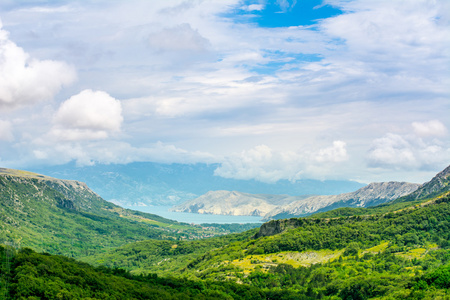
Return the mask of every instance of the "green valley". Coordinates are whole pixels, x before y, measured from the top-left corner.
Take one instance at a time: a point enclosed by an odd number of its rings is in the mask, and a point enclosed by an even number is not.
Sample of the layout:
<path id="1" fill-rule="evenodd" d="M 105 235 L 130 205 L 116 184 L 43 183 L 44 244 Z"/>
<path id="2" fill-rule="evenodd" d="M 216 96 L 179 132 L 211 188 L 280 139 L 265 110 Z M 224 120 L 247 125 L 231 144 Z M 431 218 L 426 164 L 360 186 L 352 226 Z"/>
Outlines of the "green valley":
<path id="1" fill-rule="evenodd" d="M 164 219 L 157 216 L 126 210 L 102 200 L 81 183 L 13 174 L 0 175 L 2 222 L 2 238 L 21 242 L 21 249 L 2 245 L 1 292 L 5 299 L 279 299 L 448 299 L 450 283 L 450 193 L 446 188 L 449 175 L 448 168 L 417 190 L 418 196 L 404 198 L 372 208 L 343 208 L 306 217 L 270 221 L 257 228 L 238 233 L 199 239 L 208 235 L 221 235 L 225 227 L 211 225 L 207 227 L 193 226 Z M 429 185 L 436 186 L 436 179 L 441 185 L 441 193 Z"/>

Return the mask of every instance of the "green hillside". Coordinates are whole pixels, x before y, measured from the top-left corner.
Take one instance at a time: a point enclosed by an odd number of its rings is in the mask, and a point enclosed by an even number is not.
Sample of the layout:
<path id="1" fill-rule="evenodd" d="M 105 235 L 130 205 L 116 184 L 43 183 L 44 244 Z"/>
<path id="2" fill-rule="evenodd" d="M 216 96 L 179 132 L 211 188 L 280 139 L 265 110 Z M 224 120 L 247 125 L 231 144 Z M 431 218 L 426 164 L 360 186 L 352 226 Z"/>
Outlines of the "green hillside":
<path id="1" fill-rule="evenodd" d="M 124 209 L 102 199 L 88 188 L 85 184 L 75 181 L 61 180 L 23 171 L 7 169 L 0 169 L 0 243 L 12 244 L 23 247 L 30 247 L 37 251 L 42 251 L 76 257 L 102 252 L 106 249 L 123 245 L 132 242 L 150 239 L 159 239 L 172 240 L 193 239 L 222 234 L 227 231 L 220 228 L 194 226 L 166 219 L 155 215 Z"/>
<path id="2" fill-rule="evenodd" d="M 211 250 L 223 247 L 233 243 L 250 239 L 257 231 L 257 228 L 243 233 L 234 234 L 206 239 L 191 241 L 176 241 L 148 240 L 135 243 L 131 243 L 104 253 L 80 258 L 81 260 L 94 265 L 100 265 L 113 268 L 124 268 L 131 271 L 132 274 L 144 274 L 150 272 L 165 276 L 176 274 L 181 274 L 181 269 L 185 268 L 193 259 L 202 255 Z"/>
<path id="3" fill-rule="evenodd" d="M 191 280 L 183 278 L 166 277 L 162 278 L 154 274 L 135 276 L 122 269 L 95 268 L 87 264 L 78 262 L 71 258 L 37 253 L 27 248 L 18 251 L 7 247 L 0 246 L 0 295 L 1 299 L 160 299 L 336 299 L 448 299 L 450 283 L 450 266 L 448 254 L 436 250 L 425 262 L 394 255 L 390 253 L 348 256 L 342 259 L 309 267 L 293 267 L 288 264 L 281 264 L 276 267 L 272 267 L 266 272 L 259 269 L 243 279 L 246 283 L 215 280 Z"/>

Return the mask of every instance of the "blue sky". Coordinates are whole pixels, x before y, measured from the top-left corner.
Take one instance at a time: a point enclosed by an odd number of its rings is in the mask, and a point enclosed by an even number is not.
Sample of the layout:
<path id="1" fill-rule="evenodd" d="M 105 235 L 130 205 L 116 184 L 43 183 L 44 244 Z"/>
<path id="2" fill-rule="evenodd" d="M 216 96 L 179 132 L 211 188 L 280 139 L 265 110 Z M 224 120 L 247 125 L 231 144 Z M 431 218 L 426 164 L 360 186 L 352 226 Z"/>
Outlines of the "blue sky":
<path id="1" fill-rule="evenodd" d="M 234 20 L 234 22 L 251 23 L 255 23 L 261 27 L 275 28 L 280 27 L 303 26 L 308 26 L 316 24 L 322 19 L 324 19 L 339 15 L 343 12 L 336 6 L 331 5 L 324 2 L 315 0 L 289 1 L 246 1 L 242 3 L 240 7 L 234 7 L 229 13 L 224 15 Z"/>
<path id="2" fill-rule="evenodd" d="M 1 1 L 0 7 L 0 165 L 4 167 L 23 168 L 72 162 L 82 165 L 150 161 L 168 163 L 218 163 L 217 176 L 273 182 L 282 179 L 349 179 L 363 182 L 397 180 L 424 182 L 450 164 L 449 118 L 450 104 L 450 9 L 448 1 L 329 0 L 323 1 L 244 1 L 234 0 L 212 1 L 181 0 L 161 1 L 43 1 Z"/>

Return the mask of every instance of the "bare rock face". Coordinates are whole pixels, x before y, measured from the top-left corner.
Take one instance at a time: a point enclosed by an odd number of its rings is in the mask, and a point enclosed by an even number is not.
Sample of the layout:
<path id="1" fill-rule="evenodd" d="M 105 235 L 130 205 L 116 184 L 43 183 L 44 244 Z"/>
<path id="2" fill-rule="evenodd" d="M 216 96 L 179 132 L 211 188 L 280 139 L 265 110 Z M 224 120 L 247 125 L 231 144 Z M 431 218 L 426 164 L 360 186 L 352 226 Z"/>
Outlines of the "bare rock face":
<path id="1" fill-rule="evenodd" d="M 211 191 L 195 199 L 186 202 L 173 208 L 172 211 L 205 214 L 230 215 L 262 216 L 281 205 L 284 205 L 306 197 L 295 197 L 284 195 L 276 195 L 254 194 L 243 193 L 235 191 L 222 191 Z"/>
<path id="2" fill-rule="evenodd" d="M 292 217 L 299 217 L 308 215 L 318 211 L 322 211 L 329 210 L 340 207 L 367 207 L 382 204 L 396 199 L 414 192 L 420 185 L 418 184 L 402 182 L 383 182 L 381 183 L 372 183 L 354 192 L 336 195 L 324 196 L 315 196 L 291 203 L 291 204 L 274 209 L 264 216 L 264 220 Z"/>

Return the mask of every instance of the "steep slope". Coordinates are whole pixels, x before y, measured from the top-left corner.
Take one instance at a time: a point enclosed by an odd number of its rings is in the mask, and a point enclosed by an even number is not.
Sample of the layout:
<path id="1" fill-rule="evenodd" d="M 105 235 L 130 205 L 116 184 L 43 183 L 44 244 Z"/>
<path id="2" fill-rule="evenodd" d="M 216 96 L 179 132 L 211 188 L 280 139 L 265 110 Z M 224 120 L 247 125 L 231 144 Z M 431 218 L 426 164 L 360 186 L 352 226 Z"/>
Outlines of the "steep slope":
<path id="1" fill-rule="evenodd" d="M 405 195 L 409 194 L 417 189 L 421 185 L 412 183 L 400 182 L 384 182 L 380 183 L 372 183 L 354 192 L 337 195 L 323 196 L 314 196 L 288 204 L 288 205 L 279 207 L 271 211 L 264 216 L 264 220 L 286 218 L 304 216 L 317 212 L 330 210 L 341 207 L 367 207 L 382 204 L 393 200 Z"/>
<path id="2" fill-rule="evenodd" d="M 450 166 L 449 166 L 440 172 L 428 182 L 427 182 L 422 185 L 414 192 L 408 195 L 397 200 L 395 202 L 403 202 L 419 200 L 433 197 L 440 194 L 445 192 L 450 191 Z"/>
<path id="3" fill-rule="evenodd" d="M 92 213 L 102 214 L 116 206 L 101 199 L 98 195 L 88 188 L 86 184 L 78 181 L 70 180 L 63 180 L 42 175 L 26 171 L 0 168 L 0 175 L 16 187 L 20 187 L 21 185 L 32 184 L 37 191 L 37 196 L 43 193 L 39 190 L 39 186 L 45 186 L 61 194 L 56 196 L 55 198 L 47 198 L 51 202 L 56 200 L 56 204 L 61 207 L 78 211 L 83 210 L 88 210 Z M 6 189 L 1 191 L 5 193 Z"/>
<path id="4" fill-rule="evenodd" d="M 281 205 L 285 205 L 298 200 L 306 198 L 308 196 L 300 196 L 296 197 L 285 195 L 277 195 L 251 194 L 234 191 L 227 191 L 222 190 L 218 191 L 211 191 L 195 199 L 186 202 L 173 208 L 172 211 L 181 212 L 186 212 L 204 214 L 231 215 L 265 216 L 265 214 Z"/>
<path id="5" fill-rule="evenodd" d="M 0 168 L 0 243 L 10 243 L 20 246 L 27 246 L 39 251 L 46 251 L 52 253 L 77 256 L 101 252 L 106 248 L 115 247 L 131 242 L 153 238 L 160 239 L 169 239 L 192 238 L 215 234 L 214 230 L 206 230 L 199 226 L 193 226 L 166 219 L 155 215 L 127 210 L 106 201 L 101 198 L 89 189 L 85 184 L 75 181 L 61 180 L 27 172 Z"/>

